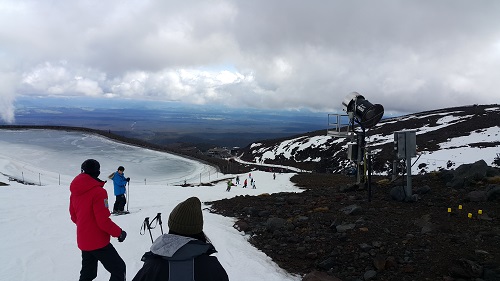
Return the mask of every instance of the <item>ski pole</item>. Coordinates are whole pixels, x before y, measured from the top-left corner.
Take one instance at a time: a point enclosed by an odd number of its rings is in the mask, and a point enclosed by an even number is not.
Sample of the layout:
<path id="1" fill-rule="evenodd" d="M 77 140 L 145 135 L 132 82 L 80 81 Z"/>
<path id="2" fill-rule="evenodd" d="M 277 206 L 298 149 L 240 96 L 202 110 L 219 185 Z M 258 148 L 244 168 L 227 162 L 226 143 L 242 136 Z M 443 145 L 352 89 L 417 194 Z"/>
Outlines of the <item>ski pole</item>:
<path id="1" fill-rule="evenodd" d="M 155 229 L 158 224 L 160 225 L 162 236 L 163 234 L 162 221 L 161 217 L 161 213 L 157 213 L 156 217 L 150 222 L 150 229 Z M 153 227 L 152 225 L 156 220 L 156 223 Z"/>
<path id="2" fill-rule="evenodd" d="M 162 224 L 161 213 L 157 213 L 156 217 L 152 220 L 154 221 L 151 221 L 151 225 L 155 220 L 157 220 L 157 224 L 153 227 L 150 228 L 154 229 L 159 223 L 162 235 L 164 234 L 163 231 Z"/>
<path id="3" fill-rule="evenodd" d="M 142 235 L 144 235 L 147 227 L 147 229 L 148 229 L 152 243 L 153 243 L 153 239 L 152 235 L 151 230 L 149 219 L 149 217 L 146 217 L 141 228 L 140 233 Z"/>
<path id="4" fill-rule="evenodd" d="M 161 232 L 163 236 L 164 232 L 163 234 L 162 222 L 161 217 L 161 213 L 158 213 L 157 215 L 160 226 Z"/>
<path id="5" fill-rule="evenodd" d="M 127 196 L 126 200 L 127 198 L 127 212 L 129 212 L 129 187 L 130 185 L 128 181 L 127 184 L 127 188 L 126 190 Z"/>

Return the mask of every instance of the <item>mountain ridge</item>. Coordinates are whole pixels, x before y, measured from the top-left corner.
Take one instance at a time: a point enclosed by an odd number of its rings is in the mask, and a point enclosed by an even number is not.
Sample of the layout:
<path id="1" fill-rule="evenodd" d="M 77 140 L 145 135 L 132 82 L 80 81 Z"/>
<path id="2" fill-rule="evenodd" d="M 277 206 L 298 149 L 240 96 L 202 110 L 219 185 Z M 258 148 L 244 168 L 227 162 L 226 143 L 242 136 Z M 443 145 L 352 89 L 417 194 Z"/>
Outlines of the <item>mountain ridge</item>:
<path id="1" fill-rule="evenodd" d="M 393 134 L 397 131 L 408 130 L 416 130 L 416 140 L 417 148 L 420 154 L 432 155 L 444 147 L 452 153 L 460 154 L 459 150 L 476 148 L 500 151 L 500 107 L 497 103 L 492 105 L 474 105 L 432 110 L 392 118 L 384 119 L 371 129 L 366 131 L 367 145 L 371 150 L 377 152 L 373 156 L 373 172 L 378 173 L 386 173 L 391 172 L 391 163 L 394 158 Z M 240 157 L 243 161 L 263 164 L 291 166 L 309 171 L 322 172 L 330 171 L 334 173 L 341 173 L 349 164 L 347 157 L 347 145 L 350 140 L 328 136 L 326 129 L 306 133 L 287 138 L 264 140 L 250 144 L 241 150 Z M 439 159 L 443 163 L 453 163 L 448 168 L 457 166 L 467 160 L 455 157 L 448 159 Z M 446 147 L 447 144 L 452 144 L 454 139 L 470 137 L 468 142 L 452 147 Z M 487 134 L 481 142 L 470 136 L 485 132 Z M 422 170 L 427 171 L 442 169 L 445 165 L 437 165 Z M 495 159 L 495 154 L 487 159 Z M 489 164 L 493 164 L 491 160 L 486 160 Z M 474 162 L 480 159 L 470 160 Z"/>

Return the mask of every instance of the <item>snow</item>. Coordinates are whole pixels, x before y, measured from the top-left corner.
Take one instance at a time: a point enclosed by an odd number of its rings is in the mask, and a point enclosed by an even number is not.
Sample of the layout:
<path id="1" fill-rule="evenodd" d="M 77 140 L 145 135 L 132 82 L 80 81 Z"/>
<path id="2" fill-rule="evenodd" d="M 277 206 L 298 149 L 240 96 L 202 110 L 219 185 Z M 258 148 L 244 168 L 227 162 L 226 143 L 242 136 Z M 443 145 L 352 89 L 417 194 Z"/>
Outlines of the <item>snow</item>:
<path id="1" fill-rule="evenodd" d="M 168 231 L 167 221 L 170 211 L 180 202 L 195 195 L 205 202 L 242 195 L 254 195 L 279 192 L 301 192 L 289 181 L 293 173 L 276 175 L 275 181 L 272 173 L 253 171 L 251 176 L 257 181 L 257 189 L 241 188 L 242 183 L 249 174 L 240 174 L 240 185 L 235 186 L 227 193 L 225 180 L 210 186 L 181 187 L 173 184 L 182 179 L 194 184 L 233 177 L 237 175 L 223 175 L 212 170 L 203 164 L 167 154 L 126 145 L 93 135 L 67 132 L 30 130 L 26 131 L 0 131 L 0 182 L 9 183 L 9 186 L 0 186 L 0 238 L 0 248 L 1 280 L 78 280 L 81 264 L 81 253 L 76 244 L 76 226 L 71 222 L 68 211 L 69 201 L 69 183 L 79 172 L 80 163 L 87 158 L 97 159 L 101 164 L 102 180 L 120 165 L 125 166 L 125 175 L 132 178 L 129 188 L 129 205 L 130 215 L 110 217 L 129 234 L 122 244 L 112 237 L 112 243 L 127 265 L 127 280 L 131 280 L 143 264 L 139 258 L 152 246 L 148 231 L 142 236 L 140 230 L 145 217 L 153 218 L 161 212 L 164 232 Z M 204 230 L 218 251 L 216 255 L 227 272 L 230 280 L 301 280 L 300 276 L 293 276 L 281 269 L 267 256 L 248 242 L 249 236 L 239 232 L 232 227 L 236 219 L 221 216 L 204 210 Z M 43 185 L 25 185 L 9 180 L 4 174 L 10 175 L 20 172 L 37 184 L 40 175 Z M 96 280 L 109 280 L 109 273 L 100 264 Z M 111 204 L 114 202 L 112 181 L 105 184 Z M 158 227 L 152 230 L 153 239 L 162 234 Z M 175 169 L 180 165 L 183 169 Z M 146 184 L 142 178 L 147 178 Z"/>
<path id="2" fill-rule="evenodd" d="M 495 158 L 500 152 L 500 145 L 496 144 L 500 138 L 500 125 L 474 131 L 467 136 L 452 138 L 445 143 L 440 144 L 440 151 L 419 151 L 417 146 L 418 156 L 411 159 L 412 165 L 412 174 L 418 174 L 422 170 L 418 165 L 425 164 L 427 165 L 422 169 L 426 172 L 436 171 L 442 168 L 446 169 L 448 168 L 453 169 L 458 167 L 459 165 L 473 163 L 480 160 L 484 160 L 488 165 L 492 165 Z M 276 166 L 263 164 L 267 159 L 272 160 L 279 154 L 288 159 L 292 159 L 294 150 L 298 151 L 311 147 L 317 147 L 322 148 L 327 141 L 331 140 L 332 136 L 328 135 L 307 138 L 302 136 L 294 139 L 286 140 L 276 145 L 271 149 L 267 147 L 262 147 L 256 152 L 263 153 L 261 157 L 255 156 L 255 163 L 265 166 Z M 473 115 L 467 115 L 458 117 L 451 115 L 455 113 L 462 113 L 462 111 L 454 111 L 418 116 L 412 115 L 389 120 L 385 120 L 377 126 L 382 126 L 402 120 L 409 119 L 420 119 L 438 115 L 443 116 L 436 121 L 436 126 L 426 126 L 416 129 L 408 129 L 416 132 L 417 139 L 421 135 L 444 128 L 450 125 L 463 122 Z M 388 134 L 377 134 L 367 137 L 367 146 L 372 149 L 374 155 L 382 150 L 376 148 L 385 144 L 394 142 L 394 133 Z M 467 144 L 482 143 L 480 142 L 493 143 L 490 147 L 472 147 Z M 344 138 L 337 138 L 333 143 L 344 141 Z M 498 110 L 500 107 L 494 107 L 487 110 Z M 305 161 L 316 161 L 319 159 L 308 159 Z M 347 149 L 347 142 L 342 148 Z M 447 167 L 450 162 L 451 166 Z"/>

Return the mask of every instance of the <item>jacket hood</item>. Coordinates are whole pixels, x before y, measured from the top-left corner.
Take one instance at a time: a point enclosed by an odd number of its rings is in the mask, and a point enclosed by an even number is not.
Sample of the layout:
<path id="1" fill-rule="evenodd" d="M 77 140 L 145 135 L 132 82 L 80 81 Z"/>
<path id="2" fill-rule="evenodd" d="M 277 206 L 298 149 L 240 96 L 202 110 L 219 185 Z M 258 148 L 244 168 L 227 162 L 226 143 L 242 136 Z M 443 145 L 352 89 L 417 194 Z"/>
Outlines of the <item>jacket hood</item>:
<path id="1" fill-rule="evenodd" d="M 70 192 L 75 195 L 79 195 L 83 194 L 96 187 L 104 187 L 105 182 L 95 178 L 87 174 L 83 173 L 80 174 L 74 178 L 70 185 Z"/>
<path id="2" fill-rule="evenodd" d="M 209 255 L 216 252 L 212 244 L 201 241 L 193 238 L 171 234 L 164 234 L 156 239 L 150 249 L 152 253 L 161 256 L 170 260 L 185 260 L 194 258 L 203 254 L 207 254 Z"/>

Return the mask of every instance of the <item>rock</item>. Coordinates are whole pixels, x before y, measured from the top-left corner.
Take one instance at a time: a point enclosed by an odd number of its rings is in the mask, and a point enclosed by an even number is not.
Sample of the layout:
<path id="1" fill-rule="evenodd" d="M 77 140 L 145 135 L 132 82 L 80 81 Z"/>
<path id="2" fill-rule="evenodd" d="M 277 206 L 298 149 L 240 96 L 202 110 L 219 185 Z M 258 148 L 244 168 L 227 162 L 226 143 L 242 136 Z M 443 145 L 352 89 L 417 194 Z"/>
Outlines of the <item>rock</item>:
<path id="1" fill-rule="evenodd" d="M 233 226 L 233 227 L 239 231 L 246 232 L 250 229 L 250 227 L 248 223 L 242 220 L 238 220 L 240 221 L 235 222 Z"/>
<path id="2" fill-rule="evenodd" d="M 322 269 L 327 270 L 331 269 L 335 264 L 334 259 L 331 257 L 330 257 L 325 260 L 321 261 L 318 265 L 318 267 Z"/>
<path id="3" fill-rule="evenodd" d="M 431 188 L 427 185 L 426 184 L 425 186 L 418 188 L 414 190 L 414 193 L 417 194 L 421 195 L 429 193 L 431 190 Z"/>
<path id="4" fill-rule="evenodd" d="M 358 190 L 360 188 L 358 184 L 354 184 L 352 185 L 348 185 L 340 187 L 339 190 L 341 192 L 348 192 Z"/>
<path id="5" fill-rule="evenodd" d="M 373 264 L 375 268 L 379 271 L 383 271 L 386 267 L 386 257 L 382 255 L 377 255 L 373 260 Z"/>
<path id="6" fill-rule="evenodd" d="M 482 275 L 483 271 L 483 267 L 477 263 L 473 261 L 466 259 L 460 259 L 458 260 L 454 260 L 450 270 L 450 274 L 452 277 L 459 278 L 478 278 Z"/>
<path id="7" fill-rule="evenodd" d="M 329 275 L 325 272 L 316 271 L 312 271 L 304 276 L 302 280 L 303 281 L 342 281 L 341 279 L 334 277 L 336 276 L 331 276 Z"/>
<path id="8" fill-rule="evenodd" d="M 356 225 L 354 224 L 342 224 L 344 225 L 340 225 L 336 226 L 336 227 L 337 232 L 346 232 L 347 230 L 351 230 L 355 228 Z"/>
<path id="9" fill-rule="evenodd" d="M 361 243 L 363 244 L 359 244 L 360 249 L 365 252 L 366 252 L 372 249 L 372 246 L 369 245 L 365 243 Z"/>
<path id="10" fill-rule="evenodd" d="M 499 201 L 500 203 L 500 186 L 498 185 L 493 185 L 491 184 L 486 187 L 485 195 L 487 200 L 490 201 Z"/>
<path id="11" fill-rule="evenodd" d="M 483 274 L 483 279 L 481 280 L 490 281 L 495 281 L 500 280 L 500 270 L 497 269 L 497 271 L 487 268 L 485 268 Z"/>
<path id="12" fill-rule="evenodd" d="M 258 216 L 261 217 L 269 217 L 270 213 L 271 212 L 267 210 L 263 210 L 263 211 L 258 212 Z"/>
<path id="13" fill-rule="evenodd" d="M 411 265 L 408 265 L 408 264 L 404 266 L 400 269 L 405 273 L 411 273 L 415 272 L 415 268 Z"/>
<path id="14" fill-rule="evenodd" d="M 403 202 L 406 198 L 405 188 L 402 186 L 396 186 L 392 188 L 390 192 L 390 195 L 393 200 Z"/>
<path id="15" fill-rule="evenodd" d="M 303 201 L 302 200 L 299 196 L 289 196 L 286 201 L 287 203 L 292 205 L 299 204 Z"/>
<path id="16" fill-rule="evenodd" d="M 306 253 L 306 258 L 313 260 L 317 258 L 318 256 L 319 255 L 315 252 L 311 252 L 307 254 Z"/>
<path id="17" fill-rule="evenodd" d="M 489 174 L 495 173 L 494 171 L 493 173 L 484 160 L 480 160 L 472 164 L 465 164 L 461 165 L 455 170 L 453 174 L 453 178 L 447 185 L 453 188 L 457 189 L 469 186 L 476 182 L 481 180 L 485 178 Z"/>
<path id="18" fill-rule="evenodd" d="M 256 208 L 252 207 L 246 207 L 241 210 L 246 214 L 250 216 L 256 216 L 258 214 L 258 210 Z"/>
<path id="19" fill-rule="evenodd" d="M 471 191 L 473 192 L 469 192 L 466 197 L 467 200 L 473 202 L 479 202 L 486 201 L 486 192 L 484 191 Z"/>
<path id="20" fill-rule="evenodd" d="M 365 281 L 368 280 L 372 280 L 376 277 L 377 273 L 377 272 L 373 270 L 369 270 L 364 273 L 363 277 Z"/>
<path id="21" fill-rule="evenodd" d="M 357 215 L 362 213 L 362 209 L 359 205 L 353 204 L 354 205 L 350 205 L 339 210 L 342 212 L 347 215 Z"/>
<path id="22" fill-rule="evenodd" d="M 284 227 L 285 223 L 286 225 L 286 220 L 285 220 L 281 218 L 277 218 L 273 217 L 274 218 L 269 218 L 266 222 L 266 229 L 269 231 L 273 232 L 278 229 Z"/>
<path id="23" fill-rule="evenodd" d="M 435 229 L 434 228 L 433 224 L 429 222 L 429 223 L 425 224 L 427 225 L 422 226 L 421 230 L 421 234 L 426 234 L 431 232 Z"/>

